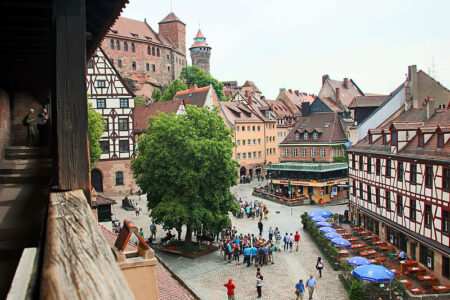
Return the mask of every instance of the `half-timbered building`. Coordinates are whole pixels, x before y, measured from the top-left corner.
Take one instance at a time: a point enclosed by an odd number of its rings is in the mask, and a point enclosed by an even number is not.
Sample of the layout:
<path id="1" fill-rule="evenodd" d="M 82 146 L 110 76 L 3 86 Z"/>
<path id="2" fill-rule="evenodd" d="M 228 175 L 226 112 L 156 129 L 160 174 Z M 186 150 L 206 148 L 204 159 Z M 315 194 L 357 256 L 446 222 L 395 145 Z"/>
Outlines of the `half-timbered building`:
<path id="1" fill-rule="evenodd" d="M 109 194 L 129 194 L 135 187 L 135 183 L 130 168 L 130 159 L 134 156 L 135 140 L 133 137 L 134 101 L 134 96 L 122 79 L 120 75 L 117 71 L 101 48 L 98 48 L 92 58 L 87 65 L 87 90 L 89 102 L 97 112 L 101 113 L 104 118 L 105 122 L 104 132 L 99 142 L 102 150 L 102 154 L 91 172 L 92 184 L 96 191 L 100 193 L 103 192 Z"/>
<path id="2" fill-rule="evenodd" d="M 434 100 L 430 97 L 424 103 L 425 108 L 409 108 L 392 121 L 369 131 L 367 136 L 349 149 L 350 204 L 353 220 L 358 224 L 371 230 L 400 250 L 405 251 L 410 259 L 418 261 L 444 283 L 448 284 L 450 276 L 450 198 L 450 111 L 446 109 L 434 109 Z"/>

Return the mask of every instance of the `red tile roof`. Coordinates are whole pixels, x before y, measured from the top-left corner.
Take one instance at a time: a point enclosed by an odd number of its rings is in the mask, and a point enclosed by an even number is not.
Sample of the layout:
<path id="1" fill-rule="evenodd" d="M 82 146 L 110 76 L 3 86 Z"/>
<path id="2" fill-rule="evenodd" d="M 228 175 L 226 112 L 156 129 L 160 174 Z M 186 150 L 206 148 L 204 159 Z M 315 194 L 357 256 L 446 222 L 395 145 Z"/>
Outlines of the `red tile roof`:
<path id="1" fill-rule="evenodd" d="M 252 87 L 255 92 L 261 93 L 261 92 L 254 83 L 255 82 L 247 80 L 244 84 L 243 87 Z"/>
<path id="2" fill-rule="evenodd" d="M 348 79 L 347 82 L 347 87 L 345 87 L 344 82 L 345 81 L 341 81 L 329 79 L 328 80 L 335 92 L 337 87 L 338 88 L 340 89 L 340 101 L 347 107 L 353 99 L 353 98 L 357 96 L 361 96 L 365 95 L 363 93 L 354 82 L 352 79 Z"/>
<path id="3" fill-rule="evenodd" d="M 378 107 L 384 103 L 384 102 L 390 98 L 390 96 L 388 95 L 375 95 L 369 96 L 365 95 L 367 96 L 357 96 L 352 100 L 348 106 L 349 110 L 350 109 L 358 107 Z"/>
<path id="4" fill-rule="evenodd" d="M 179 23 L 185 24 L 172 12 L 170 12 L 163 20 L 159 22 L 159 24 L 164 23 L 177 22 L 181 22 Z"/>
<path id="5" fill-rule="evenodd" d="M 329 97 L 320 97 L 322 98 L 317 97 L 317 99 L 323 100 L 321 101 L 334 112 L 341 112 L 343 111 L 341 107 L 337 106 L 337 104 Z"/>
<path id="6" fill-rule="evenodd" d="M 195 37 L 196 38 L 205 38 L 200 29 L 199 29 Z"/>
<path id="7" fill-rule="evenodd" d="M 104 236 L 108 243 L 110 247 L 113 247 L 118 237 L 118 235 L 117 235 L 105 227 L 99 224 L 100 229 L 103 236 Z M 133 252 L 137 251 L 137 247 L 134 245 L 130 243 L 128 243 L 125 248 L 123 252 Z"/>
<path id="8" fill-rule="evenodd" d="M 190 89 L 178 92 L 175 96 L 175 99 L 182 99 L 187 104 L 194 105 L 198 107 L 204 107 L 207 99 L 207 96 L 212 86 L 205 86 L 207 87 L 198 88 L 194 87 L 194 88 L 191 87 Z"/>
<path id="9" fill-rule="evenodd" d="M 177 113 L 178 109 L 183 102 L 183 100 L 179 99 L 175 99 L 175 100 L 145 104 L 136 105 L 134 112 L 134 131 L 138 133 L 142 133 L 146 131 L 147 127 L 147 121 L 150 116 L 155 116 L 161 113 L 169 114 L 172 113 Z"/>

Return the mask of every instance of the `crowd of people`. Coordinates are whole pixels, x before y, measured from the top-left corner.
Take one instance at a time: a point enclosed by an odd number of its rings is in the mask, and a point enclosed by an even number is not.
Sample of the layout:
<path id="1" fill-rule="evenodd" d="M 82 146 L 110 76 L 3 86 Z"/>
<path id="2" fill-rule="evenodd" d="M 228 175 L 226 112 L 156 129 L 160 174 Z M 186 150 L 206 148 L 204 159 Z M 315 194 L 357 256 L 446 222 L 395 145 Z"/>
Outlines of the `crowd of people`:
<path id="1" fill-rule="evenodd" d="M 238 202 L 240 207 L 238 212 L 236 216 L 238 219 L 243 218 L 246 216 L 248 218 L 254 218 L 252 219 L 258 218 L 262 219 L 264 217 L 267 221 L 268 217 L 269 211 L 266 205 L 263 204 L 262 201 L 255 200 L 254 202 L 249 202 L 245 201 L 244 203 L 240 197 L 239 200 L 235 198 L 237 202 Z"/>

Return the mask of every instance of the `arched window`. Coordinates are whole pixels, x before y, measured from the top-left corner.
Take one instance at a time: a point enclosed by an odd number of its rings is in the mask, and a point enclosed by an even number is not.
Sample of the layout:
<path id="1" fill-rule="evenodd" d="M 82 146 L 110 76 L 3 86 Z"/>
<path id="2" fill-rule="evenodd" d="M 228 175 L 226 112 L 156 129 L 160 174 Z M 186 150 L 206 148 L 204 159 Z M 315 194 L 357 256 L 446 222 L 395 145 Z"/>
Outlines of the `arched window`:
<path id="1" fill-rule="evenodd" d="M 128 51 L 128 47 L 127 42 L 124 42 L 124 43 L 123 47 L 124 51 Z"/>
<path id="2" fill-rule="evenodd" d="M 131 52 L 135 52 L 135 47 L 134 43 L 131 43 Z"/>
<path id="3" fill-rule="evenodd" d="M 156 48 L 152 47 L 152 56 L 155 56 L 155 49 Z"/>
<path id="4" fill-rule="evenodd" d="M 116 50 L 120 50 L 120 44 L 118 40 L 116 42 Z"/>
<path id="5" fill-rule="evenodd" d="M 123 172 L 119 172 L 121 171 L 115 173 L 116 185 L 123 185 Z"/>
<path id="6" fill-rule="evenodd" d="M 136 70 L 136 62 L 134 61 L 132 61 L 132 69 L 135 70 Z"/>
<path id="7" fill-rule="evenodd" d="M 114 42 L 111 38 L 110 43 L 110 49 L 114 50 Z"/>
<path id="8" fill-rule="evenodd" d="M 152 54 L 151 53 L 150 47 L 148 45 L 147 50 L 148 55 Z"/>
<path id="9" fill-rule="evenodd" d="M 157 55 L 159 58 L 160 54 L 160 50 L 161 49 L 157 48 Z"/>

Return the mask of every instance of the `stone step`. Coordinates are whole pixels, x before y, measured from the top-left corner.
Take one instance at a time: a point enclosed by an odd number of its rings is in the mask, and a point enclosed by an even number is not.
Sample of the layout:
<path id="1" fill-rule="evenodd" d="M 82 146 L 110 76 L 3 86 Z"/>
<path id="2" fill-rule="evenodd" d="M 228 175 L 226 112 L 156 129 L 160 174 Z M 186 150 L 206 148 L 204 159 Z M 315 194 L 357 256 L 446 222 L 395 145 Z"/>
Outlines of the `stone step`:
<path id="1" fill-rule="evenodd" d="M 8 160 L 13 160 L 17 159 L 21 160 L 26 159 L 40 159 L 47 158 L 51 157 L 51 149 L 49 148 L 30 147 L 20 146 L 12 146 L 5 149 L 5 158 Z"/>

